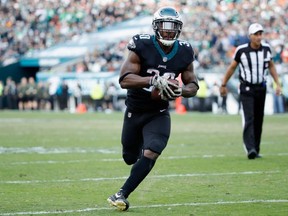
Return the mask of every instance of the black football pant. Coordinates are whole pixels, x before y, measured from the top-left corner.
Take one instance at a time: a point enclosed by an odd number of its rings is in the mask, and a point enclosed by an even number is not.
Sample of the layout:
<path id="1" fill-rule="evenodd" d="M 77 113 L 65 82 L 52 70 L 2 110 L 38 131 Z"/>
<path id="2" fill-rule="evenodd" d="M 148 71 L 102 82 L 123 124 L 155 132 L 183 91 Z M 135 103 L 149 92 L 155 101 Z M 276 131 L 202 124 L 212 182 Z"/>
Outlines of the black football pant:
<path id="1" fill-rule="evenodd" d="M 124 161 L 128 164 L 134 164 L 137 160 L 141 154 L 144 149 L 148 149 L 159 154 L 164 150 L 167 144 L 170 135 L 171 125 L 170 115 L 168 109 L 162 112 L 156 111 L 157 112 L 137 113 L 131 112 L 127 109 L 124 115 L 124 121 L 122 131 L 122 137 L 121 137 L 123 156 Z"/>
<path id="2" fill-rule="evenodd" d="M 140 113 L 134 113 L 126 110 L 124 118 L 123 128 L 122 133 L 122 144 L 123 158 L 126 164 L 131 165 L 133 164 L 129 177 L 121 188 L 123 195 L 127 198 L 138 186 L 142 182 L 152 169 L 156 161 L 146 157 L 143 154 L 143 150 L 148 149 L 159 154 L 160 155 L 165 148 L 167 144 L 170 135 L 171 125 L 170 115 L 168 110 L 163 110 L 163 112 L 158 111 L 154 112 Z"/>
<path id="3" fill-rule="evenodd" d="M 244 144 L 248 153 L 251 149 L 255 149 L 259 155 L 260 149 L 261 137 L 264 114 L 264 110 L 266 94 L 266 85 L 265 83 L 257 85 L 248 85 L 241 82 L 240 89 L 240 97 L 243 109 L 243 137 Z"/>

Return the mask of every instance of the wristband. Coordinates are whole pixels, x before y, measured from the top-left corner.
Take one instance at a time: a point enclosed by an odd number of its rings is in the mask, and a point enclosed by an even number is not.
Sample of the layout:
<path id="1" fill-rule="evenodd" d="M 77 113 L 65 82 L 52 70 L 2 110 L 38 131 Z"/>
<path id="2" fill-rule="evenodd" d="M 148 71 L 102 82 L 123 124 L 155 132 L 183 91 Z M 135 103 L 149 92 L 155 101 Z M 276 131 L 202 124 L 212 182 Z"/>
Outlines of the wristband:
<path id="1" fill-rule="evenodd" d="M 226 85 L 222 84 L 221 87 L 226 87 Z"/>
<path id="2" fill-rule="evenodd" d="M 126 76 L 130 74 L 134 74 L 132 72 L 128 72 L 124 74 L 120 77 L 118 82 L 121 83 Z"/>
<path id="3" fill-rule="evenodd" d="M 149 86 L 152 86 L 153 85 L 152 80 L 153 82 L 153 76 L 151 76 L 149 82 Z"/>

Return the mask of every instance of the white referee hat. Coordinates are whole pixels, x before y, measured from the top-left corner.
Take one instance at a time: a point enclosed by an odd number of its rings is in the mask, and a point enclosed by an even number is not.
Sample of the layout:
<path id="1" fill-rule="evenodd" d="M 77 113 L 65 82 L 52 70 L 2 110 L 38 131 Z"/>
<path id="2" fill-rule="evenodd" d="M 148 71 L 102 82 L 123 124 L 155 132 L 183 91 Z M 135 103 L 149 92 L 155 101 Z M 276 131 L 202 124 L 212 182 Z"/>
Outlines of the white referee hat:
<path id="1" fill-rule="evenodd" d="M 263 33 L 264 30 L 262 25 L 258 23 L 254 23 L 249 26 L 249 30 L 248 31 L 249 35 L 254 34 L 260 31 L 262 31 Z"/>

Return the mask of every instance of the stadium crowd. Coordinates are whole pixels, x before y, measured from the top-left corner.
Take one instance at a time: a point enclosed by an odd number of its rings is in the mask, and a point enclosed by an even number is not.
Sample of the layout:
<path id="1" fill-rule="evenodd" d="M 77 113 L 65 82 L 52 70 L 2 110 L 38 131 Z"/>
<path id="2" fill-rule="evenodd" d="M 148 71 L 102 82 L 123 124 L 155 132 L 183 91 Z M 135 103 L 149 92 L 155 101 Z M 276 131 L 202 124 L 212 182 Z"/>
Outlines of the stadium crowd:
<path id="1" fill-rule="evenodd" d="M 189 41 L 192 45 L 196 53 L 197 64 L 202 68 L 209 69 L 221 65 L 225 65 L 229 63 L 235 48 L 238 45 L 247 42 L 247 29 L 250 24 L 254 22 L 261 22 L 265 29 L 265 37 L 272 47 L 276 64 L 288 63 L 288 1 L 267 1 L 255 0 L 249 1 L 245 0 L 223 1 L 203 1 L 182 1 L 175 3 L 175 7 L 179 8 L 183 15 L 184 25 L 189 27 L 182 31 L 181 38 Z M 78 72 L 83 72 L 86 70 L 94 72 L 118 70 L 122 62 L 126 44 L 130 38 L 112 44 L 108 44 L 106 48 L 100 53 L 98 49 L 93 53 L 88 54 L 84 61 L 67 68 L 67 71 Z M 152 4 L 146 5 L 145 14 L 150 14 L 163 3 L 156 1 Z"/>
<path id="2" fill-rule="evenodd" d="M 288 40 L 286 36 L 288 33 L 288 1 L 263 1 L 255 0 L 253 1 L 237 0 L 235 1 L 187 1 L 186 4 L 176 4 L 176 7 L 180 8 L 183 15 L 184 25 L 189 27 L 183 30 L 181 38 L 187 40 L 192 44 L 196 54 L 197 63 L 201 68 L 208 69 L 217 66 L 223 66 L 229 63 L 236 46 L 243 43 L 248 42 L 247 29 L 250 23 L 255 22 L 261 22 L 265 29 L 265 37 L 272 47 L 274 54 L 274 60 L 277 64 L 288 63 Z M 108 44 L 103 52 L 96 51 L 88 55 L 83 62 L 75 64 L 71 67 L 67 68 L 67 71 L 78 72 L 82 72 L 86 70 L 94 72 L 107 71 L 114 71 L 119 69 L 123 58 L 123 54 L 125 50 L 125 45 L 130 38 L 112 44 Z M 145 13 L 153 11 L 153 7 L 158 7 L 156 3 Z"/>
<path id="3" fill-rule="evenodd" d="M 0 110 L 5 108 L 13 110 L 20 110 L 24 111 L 40 110 L 44 111 L 59 110 L 61 111 L 66 110 L 71 111 L 83 102 L 83 96 L 81 93 L 81 85 L 78 83 L 73 89 L 69 89 L 69 85 L 64 81 L 60 82 L 56 85 L 54 85 L 50 82 L 35 82 L 34 77 L 22 77 L 20 82 L 16 83 L 10 76 L 6 80 L 6 86 L 0 79 Z M 103 85 L 96 83 L 91 90 L 88 96 L 86 96 L 86 103 L 90 103 L 91 110 L 100 112 L 104 111 L 109 112 L 117 109 L 113 103 L 113 98 L 117 90 L 114 83 L 108 83 L 108 82 Z M 5 106 L 3 105 L 5 100 Z"/>
<path id="4" fill-rule="evenodd" d="M 74 36 L 96 31 L 104 27 L 139 15 L 145 13 L 145 5 L 137 4 L 133 1 L 115 1 L 73 0 L 69 1 L 65 0 L 51 0 L 47 1 L 35 0 L 1 0 L 0 3 L 1 8 L 0 13 L 1 35 L 0 46 L 0 62 L 5 65 L 13 61 L 31 50 L 38 50 L 45 49 L 54 45 L 69 40 Z"/>
<path id="5" fill-rule="evenodd" d="M 56 0 L 43 1 L 37 0 L 0 0 L 0 65 L 4 66 L 16 61 L 22 56 L 34 50 L 42 50 L 71 39 L 75 36 L 97 31 L 106 26 L 142 15 L 152 15 L 156 8 L 169 3 L 182 12 L 185 27 L 180 38 L 190 41 L 195 51 L 198 65 L 201 68 L 214 70 L 215 66 L 225 65 L 231 60 L 232 54 L 236 46 L 247 41 L 247 28 L 251 22 L 259 22 L 265 27 L 265 36 L 271 45 L 274 55 L 274 60 L 279 67 L 281 73 L 281 65 L 288 64 L 288 2 L 284 0 L 193 0 L 172 1 L 150 0 L 145 1 L 127 0 L 118 1 L 110 0 Z M 130 37 L 106 46 L 103 50 L 96 50 L 92 53 L 88 53 L 82 61 L 68 67 L 66 72 L 91 72 L 114 71 L 120 68 L 126 48 L 126 44 Z M 2 82 L 3 89 L 9 84 Z"/>
<path id="6" fill-rule="evenodd" d="M 57 1 L 53 0 L 48 1 L 32 0 L 15 0 L 11 1 L 1 0 L 0 21 L 1 25 L 0 52 L 0 61 L 3 66 L 18 59 L 29 51 L 45 49 L 59 43 L 69 40 L 75 36 L 97 31 L 106 26 L 144 14 L 150 14 L 162 5 L 164 1 L 151 0 L 140 3 L 134 0 L 111 1 L 75 0 L 70 1 L 64 0 Z M 173 1 L 169 2 L 182 11 L 186 28 L 181 37 L 191 43 L 196 51 L 199 64 L 203 67 L 211 67 L 216 64 L 227 63 L 235 46 L 247 40 L 247 26 L 251 23 L 257 21 L 264 25 L 267 39 L 270 43 L 275 53 L 275 62 L 288 62 L 288 41 L 286 35 L 288 35 L 288 2 L 281 0 L 269 0 L 265 1 L 259 0 L 238 0 L 188 1 Z M 118 61 L 124 48 L 122 40 L 117 46 L 109 44 L 105 51 L 92 53 L 90 57 L 84 60 L 84 65 L 68 69 L 75 70 L 91 69 L 84 66 L 90 64 L 93 70 L 93 63 L 100 62 L 100 66 L 94 66 L 94 70 L 98 71 L 118 69 L 119 64 L 110 64 L 111 61 Z"/>

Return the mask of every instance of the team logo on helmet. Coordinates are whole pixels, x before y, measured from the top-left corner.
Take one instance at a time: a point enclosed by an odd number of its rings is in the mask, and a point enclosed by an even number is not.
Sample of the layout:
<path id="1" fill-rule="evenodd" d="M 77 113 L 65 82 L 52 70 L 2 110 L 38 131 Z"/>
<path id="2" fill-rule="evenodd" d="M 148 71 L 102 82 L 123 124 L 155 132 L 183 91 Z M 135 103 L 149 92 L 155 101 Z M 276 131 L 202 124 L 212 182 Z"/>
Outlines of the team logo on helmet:
<path id="1" fill-rule="evenodd" d="M 131 39 L 128 44 L 128 47 L 132 49 L 135 49 L 136 48 L 136 44 L 135 44 L 133 39 Z"/>

